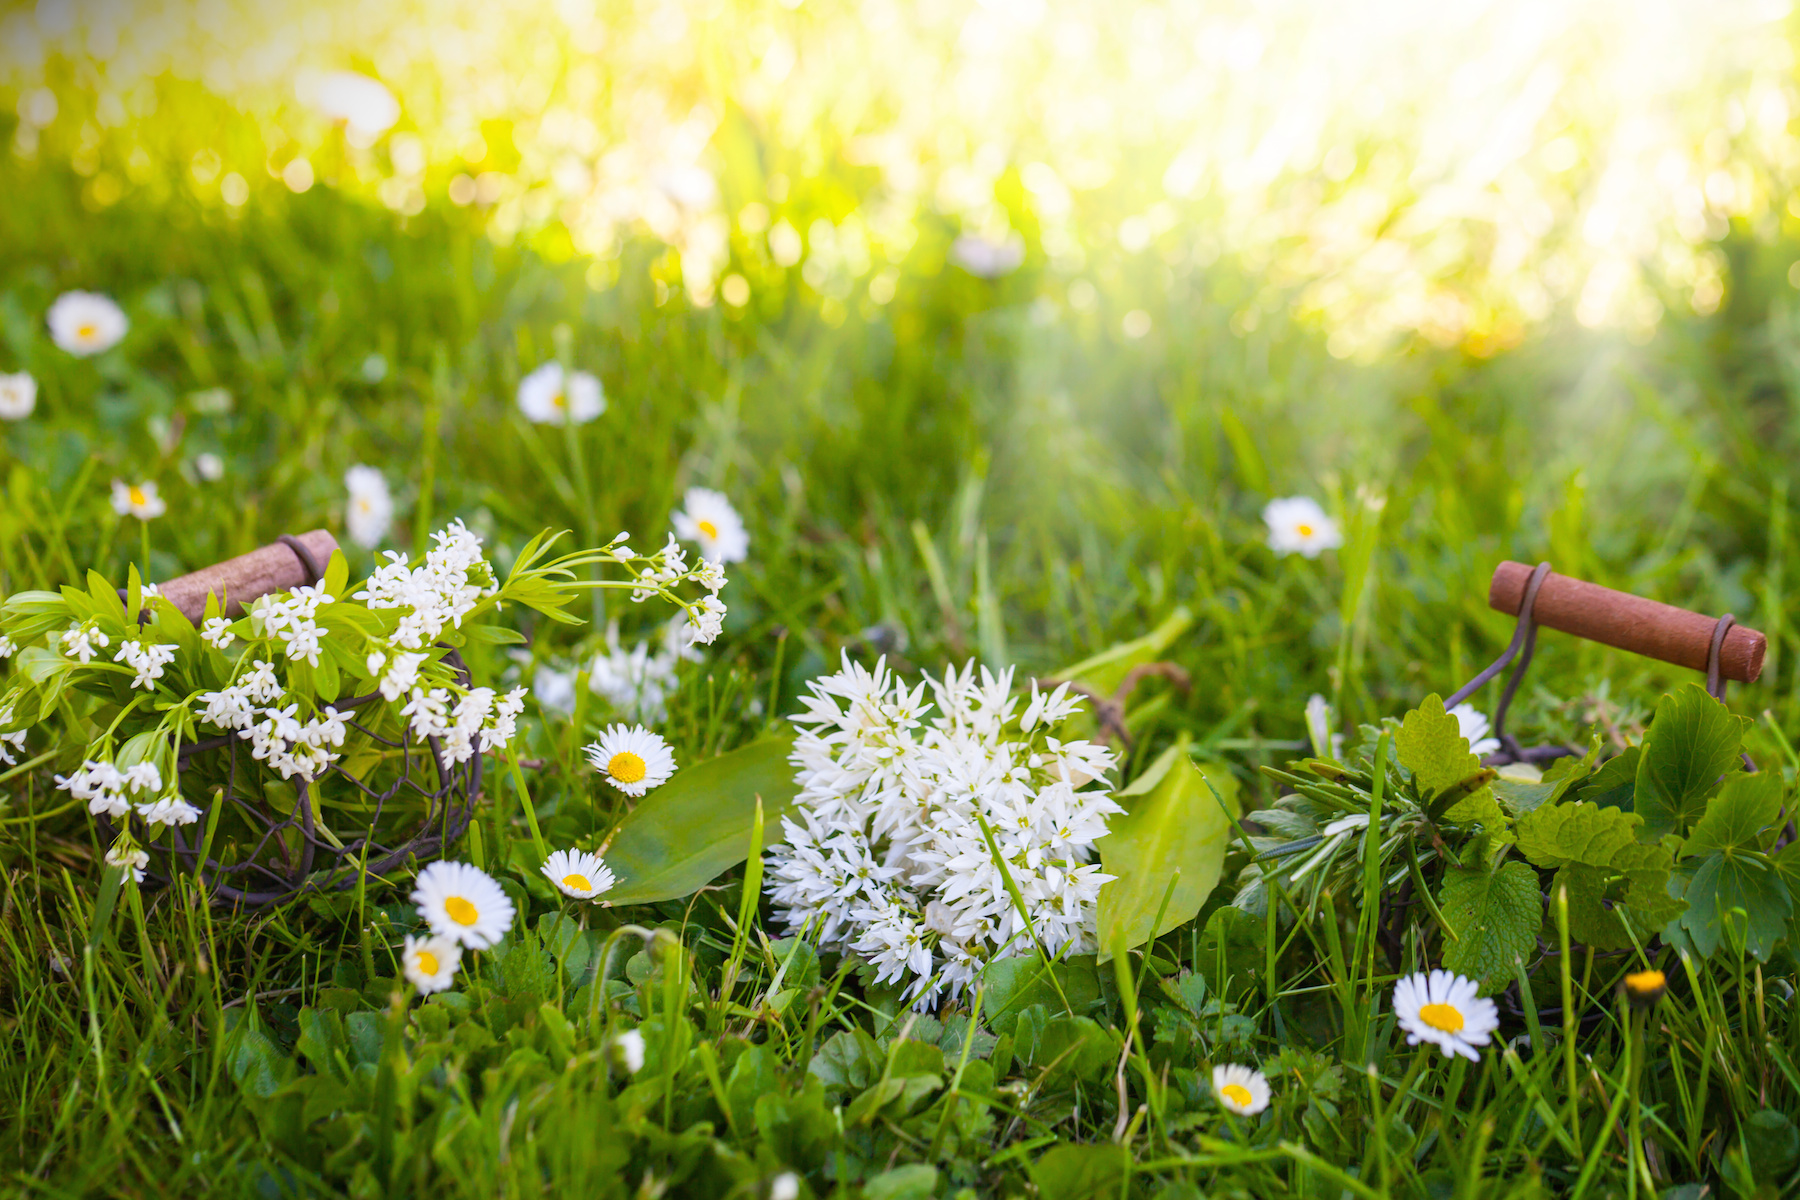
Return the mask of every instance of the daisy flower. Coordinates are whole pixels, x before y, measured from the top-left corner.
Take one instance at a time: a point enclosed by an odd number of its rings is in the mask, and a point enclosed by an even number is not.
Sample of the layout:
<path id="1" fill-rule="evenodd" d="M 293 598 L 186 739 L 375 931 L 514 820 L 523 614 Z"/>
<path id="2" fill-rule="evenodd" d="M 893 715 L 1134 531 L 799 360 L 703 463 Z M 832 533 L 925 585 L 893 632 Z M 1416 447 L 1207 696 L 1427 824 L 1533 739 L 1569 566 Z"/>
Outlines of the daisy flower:
<path id="1" fill-rule="evenodd" d="M 1426 1042 L 1437 1044 L 1446 1058 L 1460 1053 L 1474 1062 L 1480 1059 L 1474 1047 L 1487 1044 L 1498 1023 L 1494 1001 L 1477 996 L 1477 982 L 1442 969 L 1404 977 L 1397 982 L 1393 996 L 1393 1010 L 1410 1046 Z"/>
<path id="2" fill-rule="evenodd" d="M 667 743 L 658 735 L 642 727 L 616 724 L 606 728 L 599 741 L 585 748 L 590 761 L 611 785 L 628 795 L 638 797 L 664 782 L 674 773 L 676 764 Z"/>
<path id="3" fill-rule="evenodd" d="M 769 1192 L 769 1200 L 798 1200 L 800 1193 L 799 1177 L 793 1172 L 782 1172 L 771 1181 Z"/>
<path id="4" fill-rule="evenodd" d="M 1457 719 L 1460 734 L 1470 742 L 1470 751 L 1481 758 L 1499 751 L 1500 746 L 1498 739 L 1488 736 L 1491 727 L 1488 717 L 1465 701 L 1451 709 L 1449 714 Z"/>
<path id="5" fill-rule="evenodd" d="M 567 378 L 560 362 L 550 362 L 534 370 L 521 381 L 517 396 L 519 408 L 530 421 L 543 424 L 587 423 L 605 412 L 606 403 L 601 383 L 594 375 L 579 371 L 568 373 Z"/>
<path id="6" fill-rule="evenodd" d="M 123 311 L 108 296 L 84 291 L 71 291 L 63 294 L 53 303 L 47 315 L 47 323 L 55 344 L 66 352 L 85 357 L 103 352 L 118 343 L 126 334 L 130 323 Z"/>
<path id="7" fill-rule="evenodd" d="M 741 562 L 747 557 L 749 539 L 741 517 L 723 494 L 715 490 L 693 486 L 684 495 L 684 509 L 672 513 L 672 521 L 679 537 L 699 543 L 702 557 L 712 562 Z"/>
<path id="8" fill-rule="evenodd" d="M 1298 552 L 1308 558 L 1315 558 L 1324 550 L 1342 546 L 1342 535 L 1336 522 L 1312 498 L 1303 496 L 1272 500 L 1264 509 L 1263 517 L 1268 527 L 1268 544 L 1277 554 L 1284 555 Z"/>
<path id="9" fill-rule="evenodd" d="M 1665 991 L 1667 982 L 1665 974 L 1659 970 L 1652 969 L 1628 974 L 1623 979 L 1623 990 L 1634 1007 L 1641 1008 L 1652 1008 L 1661 998 Z"/>
<path id="10" fill-rule="evenodd" d="M 223 476 L 225 469 L 224 461 L 217 453 L 203 452 L 196 457 L 193 464 L 196 475 L 202 482 L 216 482 Z"/>
<path id="11" fill-rule="evenodd" d="M 354 71 L 335 71 L 305 81 L 306 98 L 327 118 L 344 123 L 360 145 L 370 145 L 397 122 L 401 111 L 400 104 L 391 91 L 378 80 Z"/>
<path id="12" fill-rule="evenodd" d="M 635 1074 L 643 1068 L 646 1045 L 643 1034 L 638 1029 L 632 1029 L 616 1036 L 613 1040 L 614 1049 L 621 1063 L 629 1073 Z"/>
<path id="13" fill-rule="evenodd" d="M 158 495 L 158 484 L 151 482 L 129 485 L 115 478 L 112 483 L 112 507 L 119 516 L 131 515 L 145 521 L 161 516 L 166 510 L 166 502 Z"/>
<path id="14" fill-rule="evenodd" d="M 428 864 L 416 879 L 417 887 L 411 897 L 434 934 L 452 939 L 472 949 L 486 949 L 498 943 L 513 923 L 514 907 L 506 893 L 494 879 L 474 866 L 458 862 L 440 861 Z"/>
<path id="15" fill-rule="evenodd" d="M 598 854 L 569 849 L 556 851 L 548 856 L 541 869 L 544 875 L 564 894 L 577 899 L 593 899 L 612 888 L 617 879 Z"/>
<path id="16" fill-rule="evenodd" d="M 453 938 L 441 936 L 418 938 L 408 935 L 405 940 L 402 960 L 405 977 L 423 993 L 434 993 L 448 989 L 459 966 L 461 947 Z"/>
<path id="17" fill-rule="evenodd" d="M 1270 1101 L 1271 1092 L 1265 1074 L 1252 1068 L 1237 1064 L 1223 1064 L 1214 1067 L 1212 1073 L 1212 1087 L 1216 1099 L 1227 1111 L 1240 1116 L 1252 1116 L 1266 1109 Z"/>
<path id="18" fill-rule="evenodd" d="M 27 372 L 19 372 L 10 374 L 0 373 L 0 420 L 18 421 L 28 417 L 35 409 L 37 386 L 35 379 Z"/>
<path id="19" fill-rule="evenodd" d="M 346 527 L 351 539 L 361 546 L 372 549 L 386 539 L 395 507 L 383 474 L 376 468 L 358 464 L 349 468 L 344 478 L 348 494 L 346 510 Z"/>

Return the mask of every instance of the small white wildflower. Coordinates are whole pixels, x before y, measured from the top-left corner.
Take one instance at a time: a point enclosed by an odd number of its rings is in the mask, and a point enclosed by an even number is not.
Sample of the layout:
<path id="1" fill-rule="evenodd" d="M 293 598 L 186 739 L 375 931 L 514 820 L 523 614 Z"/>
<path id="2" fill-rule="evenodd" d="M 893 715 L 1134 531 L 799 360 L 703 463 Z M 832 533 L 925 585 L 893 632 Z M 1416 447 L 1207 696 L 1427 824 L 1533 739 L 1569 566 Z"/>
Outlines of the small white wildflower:
<path id="1" fill-rule="evenodd" d="M 741 562 L 747 557 L 749 538 L 741 517 L 723 493 L 708 488 L 692 487 L 684 495 L 684 508 L 672 514 L 672 521 L 678 534 L 683 538 L 700 544 L 702 558 L 714 562 Z"/>
<path id="2" fill-rule="evenodd" d="M 643 1035 L 637 1028 L 618 1034 L 613 1040 L 613 1046 L 622 1066 L 631 1074 L 635 1074 L 641 1070 L 645 1061 L 646 1043 Z"/>
<path id="3" fill-rule="evenodd" d="M 53 303 L 47 315 L 47 321 L 54 343 L 66 352 L 85 357 L 103 352 L 118 343 L 125 336 L 130 322 L 117 304 L 105 295 L 78 290 L 64 293 Z"/>
<path id="4" fill-rule="evenodd" d="M 420 938 L 407 935 L 402 955 L 403 971 L 407 979 L 422 993 L 428 994 L 442 991 L 450 987 L 459 966 L 462 947 L 455 939 L 443 936 Z"/>
<path id="5" fill-rule="evenodd" d="M 420 872 L 412 898 L 421 916 L 436 934 L 454 939 L 470 949 L 486 949 L 498 943 L 512 925 L 515 912 L 512 902 L 494 879 L 474 866 L 460 862 L 440 861 L 429 864 Z"/>
<path id="6" fill-rule="evenodd" d="M 145 521 L 159 517 L 166 512 L 166 502 L 159 496 L 157 483 L 147 481 L 137 484 L 128 484 L 115 478 L 111 485 L 111 501 L 114 511 L 121 516 L 131 515 Z"/>
<path id="7" fill-rule="evenodd" d="M 1498 1025 L 1497 1010 L 1493 1000 L 1479 996 L 1476 981 L 1442 969 L 1402 977 L 1396 984 L 1392 999 L 1393 1010 L 1400 1027 L 1406 1031 L 1408 1044 L 1427 1042 L 1437 1045 L 1445 1058 L 1460 1054 L 1472 1061 L 1480 1061 L 1475 1047 L 1487 1044 Z"/>
<path id="8" fill-rule="evenodd" d="M 347 531 L 353 541 L 366 548 L 374 548 L 387 537 L 394 511 L 394 504 L 384 475 L 376 468 L 359 464 L 348 468 L 344 480 L 348 493 L 345 518 Z"/>
<path id="9" fill-rule="evenodd" d="M 110 639 L 104 632 L 90 625 L 73 625 L 59 637 L 64 654 L 69 657 L 78 659 L 84 665 L 90 662 L 100 650 L 110 645 Z"/>
<path id="10" fill-rule="evenodd" d="M 116 846 L 107 850 L 104 859 L 107 866 L 128 869 L 134 882 L 142 882 L 145 877 L 145 869 L 149 862 L 149 856 L 144 850 L 136 848 L 123 849 Z"/>
<path id="11" fill-rule="evenodd" d="M 1466 701 L 1450 709 L 1450 715 L 1457 719 L 1460 734 L 1470 742 L 1470 751 L 1482 758 L 1495 753 L 1501 748 L 1498 739 L 1488 736 L 1491 727 L 1489 718 Z"/>
<path id="12" fill-rule="evenodd" d="M 204 621 L 201 635 L 203 640 L 220 651 L 226 651 L 236 641 L 233 629 L 233 622 L 223 617 L 214 616 Z"/>
<path id="13" fill-rule="evenodd" d="M 594 899 L 614 886 L 617 879 L 598 854 L 571 849 L 551 852 L 540 870 L 564 894 L 577 899 Z"/>
<path id="14" fill-rule="evenodd" d="M 1213 1067 L 1212 1084 L 1215 1097 L 1226 1110 L 1240 1116 L 1253 1116 L 1268 1108 L 1271 1092 L 1266 1076 L 1258 1070 L 1238 1064 L 1223 1064 Z"/>
<path id="15" fill-rule="evenodd" d="M 675 758 L 663 738 L 641 726 L 616 724 L 606 729 L 599 741 L 587 747 L 586 752 L 591 764 L 613 786 L 628 795 L 638 797 L 666 781 L 676 770 Z"/>
<path id="16" fill-rule="evenodd" d="M 1343 540 L 1338 524 L 1310 497 L 1301 496 L 1274 500 L 1264 507 L 1263 517 L 1268 528 L 1268 545 L 1278 554 L 1285 555 L 1297 552 L 1308 558 L 1316 558 L 1323 551 L 1341 546 Z"/>
<path id="17" fill-rule="evenodd" d="M 0 373 L 0 420 L 16 421 L 22 420 L 31 415 L 35 408 L 37 393 L 37 382 L 28 372 Z"/>
<path id="18" fill-rule="evenodd" d="M 518 406 L 528 419 L 541 424 L 582 424 L 593 420 L 604 413 L 606 406 L 603 387 L 594 375 L 579 371 L 565 373 L 560 363 L 551 362 L 538 367 L 521 381 L 518 392 Z"/>

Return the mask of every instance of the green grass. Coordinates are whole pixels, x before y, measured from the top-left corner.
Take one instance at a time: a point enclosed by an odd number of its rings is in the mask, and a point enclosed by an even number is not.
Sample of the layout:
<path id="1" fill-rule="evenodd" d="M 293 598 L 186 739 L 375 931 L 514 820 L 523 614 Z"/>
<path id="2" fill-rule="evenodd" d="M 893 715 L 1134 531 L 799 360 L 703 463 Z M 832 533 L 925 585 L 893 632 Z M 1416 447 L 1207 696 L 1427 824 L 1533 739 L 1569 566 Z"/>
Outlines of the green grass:
<path id="1" fill-rule="evenodd" d="M 1137 697 L 1129 771 L 1182 735 L 1238 772 L 1253 807 L 1276 795 L 1254 768 L 1286 757 L 1261 742 L 1301 738 L 1305 698 L 1324 692 L 1352 724 L 1394 715 L 1474 674 L 1511 633 L 1484 600 L 1494 562 L 1521 558 L 1764 628 L 1772 643 L 1765 679 L 1735 696 L 1759 762 L 1792 764 L 1779 736 L 1800 714 L 1800 662 L 1787 594 L 1795 430 L 1785 246 L 1736 235 L 1732 293 L 1716 319 L 1666 321 L 1658 341 L 1637 349 L 1555 320 L 1521 348 L 1486 362 L 1416 345 L 1371 366 L 1334 361 L 1317 331 L 1272 315 L 1242 337 L 1229 324 L 1256 284 L 1231 263 L 1112 278 L 1096 311 L 1076 311 L 1035 267 L 998 283 L 909 270 L 893 303 L 828 325 L 798 274 L 762 276 L 748 311 L 658 301 L 650 249 L 627 247 L 615 285 L 592 291 L 582 266 L 497 247 L 448 207 L 397 222 L 330 191 L 263 194 L 235 219 L 169 192 L 92 214 L 65 169 L 6 160 L 0 222 L 0 355 L 43 385 L 36 415 L 1 429 L 0 595 L 138 567 L 159 580 L 308 527 L 341 527 L 343 469 L 370 462 L 397 484 L 401 546 L 457 515 L 485 536 L 500 567 L 544 524 L 653 542 L 687 483 L 722 487 L 748 516 L 752 559 L 733 573 L 727 634 L 685 678 L 665 728 L 683 764 L 731 749 L 780 721 L 801 685 L 848 652 L 930 670 L 971 655 L 1040 674 L 1144 631 L 1185 603 L 1198 621 L 1172 653 L 1192 687 L 1147 683 Z M 406 1015 L 394 1007 L 392 949 L 413 920 L 402 887 L 372 883 L 366 902 L 246 913 L 211 908 L 189 888 L 103 893 L 94 827 L 49 785 L 80 753 L 35 739 L 31 766 L 0 775 L 0 1172 L 17 1195 L 765 1195 L 785 1170 L 811 1195 L 1276 1196 L 1649 1196 L 1683 1183 L 1774 1196 L 1796 1184 L 1779 1170 L 1800 1106 L 1793 958 L 1683 969 L 1657 950 L 1675 985 L 1646 1025 L 1632 1026 L 1614 991 L 1635 957 L 1543 949 L 1523 1009 L 1477 1066 L 1409 1050 L 1395 1033 L 1365 894 L 1327 894 L 1293 923 L 1216 918 L 1180 928 L 1132 963 L 1129 994 L 1108 974 L 1062 981 L 1092 1003 L 990 983 L 977 1002 L 914 1020 L 845 964 L 781 939 L 735 871 L 689 901 L 590 913 L 583 932 L 542 898 L 456 992 Z M 1638 729 L 1676 670 L 1547 633 L 1514 721 L 1527 738 Z M 622 808 L 580 765 L 581 730 L 532 712 L 525 737 L 535 815 L 552 841 L 609 827 Z M 511 400 L 518 377 L 562 348 L 606 382 L 609 413 L 570 438 L 522 423 Z M 111 291 L 134 319 L 123 349 L 90 363 L 60 355 L 41 331 L 48 301 L 75 285 Z M 1316 561 L 1274 558 L 1262 544 L 1261 504 L 1309 492 L 1346 514 L 1348 548 Z M 1233 1125 L 1204 1096 L 1212 1061 L 1261 1062 L 1277 1087 L 1266 1119 Z M 106 505 L 110 476 L 158 479 L 171 503 L 148 537 Z M 484 822 L 494 863 L 531 844 L 511 784 L 495 783 Z M 649 1051 L 635 1076 L 611 1061 L 611 1036 L 640 1021 Z M 565 656 L 611 612 L 584 631 L 526 628 L 540 657 Z M 1423 922 L 1403 941 L 1403 970 L 1437 961 Z M 1147 294 L 1154 333 L 1126 340 L 1118 318 Z M 202 485 L 188 464 L 203 449 L 225 457 L 226 481 Z M 487 680 L 512 668 L 495 647 L 473 647 L 470 665 Z M 233 397 L 225 414 L 193 400 L 212 387 Z"/>

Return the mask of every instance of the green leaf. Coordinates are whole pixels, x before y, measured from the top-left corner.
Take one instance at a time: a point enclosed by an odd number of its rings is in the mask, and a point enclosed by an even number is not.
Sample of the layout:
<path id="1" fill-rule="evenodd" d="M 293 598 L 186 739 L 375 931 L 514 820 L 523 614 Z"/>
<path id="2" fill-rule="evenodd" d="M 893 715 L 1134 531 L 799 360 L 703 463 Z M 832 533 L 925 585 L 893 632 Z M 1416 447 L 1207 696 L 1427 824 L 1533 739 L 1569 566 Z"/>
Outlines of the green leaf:
<path id="1" fill-rule="evenodd" d="M 1687 910 L 1677 921 L 1699 954 L 1710 958 L 1724 938 L 1727 918 L 1742 932 L 1745 949 L 1761 961 L 1767 961 L 1779 942 L 1792 908 L 1791 894 L 1774 866 L 1734 852 L 1710 854 L 1699 864 L 1686 888 Z"/>
<path id="2" fill-rule="evenodd" d="M 862 1193 L 869 1200 L 929 1200 L 934 1195 L 938 1182 L 938 1169 L 928 1164 L 916 1163 L 896 1167 L 869 1178 L 863 1185 Z"/>
<path id="3" fill-rule="evenodd" d="M 785 733 L 766 737 L 730 753 L 679 770 L 671 780 L 648 795 L 617 827 L 604 857 L 619 879 L 619 885 L 605 897 L 612 904 L 642 904 L 688 896 L 748 856 L 757 798 L 761 796 L 767 829 L 776 830 L 781 816 L 791 811 L 797 788 L 788 758 L 794 735 Z"/>
<path id="4" fill-rule="evenodd" d="M 1542 918 L 1537 876 L 1527 864 L 1514 860 L 1493 871 L 1481 866 L 1447 870 L 1439 895 L 1439 907 L 1456 940 L 1446 939 L 1442 962 L 1446 968 L 1479 981 L 1483 994 L 1505 985 L 1514 975 L 1516 962 L 1527 957 L 1533 949 Z"/>
<path id="5" fill-rule="evenodd" d="M 1693 821 L 1701 815 L 1706 799 L 1725 774 L 1737 772 L 1742 737 L 1750 721 L 1732 714 L 1695 682 L 1663 696 L 1658 702 L 1652 724 L 1644 740 L 1635 785 L 1635 809 L 1646 819 L 1639 836 L 1650 841 L 1669 833 L 1685 835 Z"/>
<path id="6" fill-rule="evenodd" d="M 1440 698 L 1434 694 L 1427 697 L 1417 709 L 1407 713 L 1395 741 L 1400 763 L 1412 772 L 1420 800 L 1426 802 L 1483 771 L 1479 758 L 1470 751 L 1468 740 L 1462 736 L 1457 719 L 1446 712 Z"/>
<path id="7" fill-rule="evenodd" d="M 1020 1013 L 1032 1005 L 1042 1005 L 1051 1012 L 1063 1013 L 1065 997 L 1072 1014 L 1085 1014 L 1101 994 L 1096 958 L 1085 955 L 1072 956 L 1047 968 L 1041 959 L 1033 955 L 1002 958 L 990 961 L 982 970 L 981 980 L 986 989 L 983 1010 L 985 1023 L 997 1034 L 1013 1034 Z"/>
<path id="8" fill-rule="evenodd" d="M 335 598 L 344 597 L 348 581 L 348 565 L 347 560 L 341 549 L 334 548 L 328 560 L 322 583 L 325 593 Z"/>
<path id="9" fill-rule="evenodd" d="M 1541 808 L 1523 817 L 1517 825 L 1519 851 L 1529 860 L 1539 867 L 1554 868 L 1573 862 L 1599 867 L 1611 867 L 1622 853 L 1638 845 L 1642 817 L 1619 809 L 1578 802 Z"/>
<path id="10" fill-rule="evenodd" d="M 1559 885 L 1568 888 L 1571 937 L 1599 949 L 1625 949 L 1634 944 L 1619 915 L 1621 907 L 1628 910 L 1641 939 L 1679 914 L 1683 906 L 1666 894 L 1672 855 L 1662 844 L 1644 844 L 1637 839 L 1642 817 L 1617 808 L 1581 802 L 1544 807 L 1524 817 L 1518 825 L 1519 849 L 1536 866 L 1560 868 L 1551 892 Z"/>
<path id="11" fill-rule="evenodd" d="M 1103 886 L 1098 897 L 1097 927 L 1101 963 L 1192 920 L 1219 881 L 1224 859 L 1232 841 L 1233 820 L 1238 814 L 1237 781 L 1223 765 L 1195 765 L 1182 742 L 1166 751 L 1145 773 L 1115 796 L 1127 812 L 1110 820 L 1108 833 L 1096 842 L 1104 871 L 1117 877 Z M 1152 931 L 1160 911 L 1162 922 Z"/>
<path id="12" fill-rule="evenodd" d="M 1102 696 L 1111 697 L 1132 669 L 1156 660 L 1193 624 L 1193 614 L 1185 607 L 1178 607 L 1150 633 L 1133 640 L 1115 645 L 1093 656 L 1049 673 L 1048 678 L 1076 683 Z"/>
<path id="13" fill-rule="evenodd" d="M 1620 754 L 1609 760 L 1590 776 L 1577 792 L 1577 799 L 1602 806 L 1628 809 L 1633 807 L 1641 748 L 1635 745 L 1627 748 Z"/>
<path id="14" fill-rule="evenodd" d="M 1130 1152 L 1123 1146 L 1108 1142 L 1094 1144 L 1062 1144 L 1050 1149 L 1032 1164 L 1030 1173 L 1043 1200 L 1108 1200 L 1120 1195 L 1130 1168 Z"/>
<path id="15" fill-rule="evenodd" d="M 1497 799 L 1493 787 L 1479 786 L 1473 793 L 1451 805 L 1441 818 L 1445 823 L 1464 826 L 1479 825 L 1497 842 L 1510 843 L 1516 839 L 1512 831 L 1512 821 Z"/>
<path id="16" fill-rule="evenodd" d="M 1709 804 L 1683 845 L 1683 855 L 1692 856 L 1762 849 L 1762 833 L 1777 823 L 1781 815 L 1784 790 L 1782 776 L 1770 770 L 1751 775 L 1734 776 Z"/>

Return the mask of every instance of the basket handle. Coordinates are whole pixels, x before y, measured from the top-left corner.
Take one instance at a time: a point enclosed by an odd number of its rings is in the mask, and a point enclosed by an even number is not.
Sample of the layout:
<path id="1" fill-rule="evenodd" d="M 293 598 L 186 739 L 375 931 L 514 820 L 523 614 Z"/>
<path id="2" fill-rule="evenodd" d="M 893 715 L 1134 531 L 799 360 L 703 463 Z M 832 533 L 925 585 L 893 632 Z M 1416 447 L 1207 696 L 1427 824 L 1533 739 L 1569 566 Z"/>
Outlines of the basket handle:
<path id="1" fill-rule="evenodd" d="M 239 556 L 159 584 L 160 594 L 196 625 L 204 615 L 208 595 L 218 595 L 225 616 L 240 617 L 246 605 L 265 595 L 319 582 L 337 543 L 331 532 L 319 529 L 296 536 L 284 535 L 275 542 Z"/>
<path id="2" fill-rule="evenodd" d="M 1532 614 L 1536 624 L 1697 671 L 1708 671 L 1714 637 L 1721 623 L 1719 619 L 1551 572 L 1544 577 L 1535 597 Z M 1726 628 L 1717 651 L 1717 667 L 1722 678 L 1747 683 L 1758 679 L 1767 649 L 1764 633 L 1735 623 Z M 1517 616 L 1533 567 L 1505 560 L 1494 571 L 1488 595 L 1491 609 Z"/>

